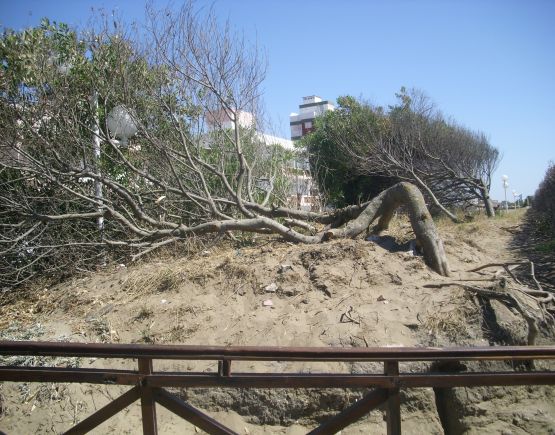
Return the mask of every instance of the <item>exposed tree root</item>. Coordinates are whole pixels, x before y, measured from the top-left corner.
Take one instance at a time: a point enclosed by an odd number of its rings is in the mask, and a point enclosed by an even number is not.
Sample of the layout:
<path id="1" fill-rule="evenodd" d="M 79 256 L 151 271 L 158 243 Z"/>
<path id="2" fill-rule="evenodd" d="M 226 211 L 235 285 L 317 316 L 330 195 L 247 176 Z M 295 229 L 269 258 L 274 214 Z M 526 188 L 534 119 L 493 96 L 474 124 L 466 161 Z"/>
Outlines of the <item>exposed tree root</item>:
<path id="1" fill-rule="evenodd" d="M 502 267 L 516 283 L 522 286 L 519 290 L 533 297 L 540 303 L 545 304 L 555 301 L 555 298 L 553 294 L 544 290 L 535 275 L 535 267 L 533 261 L 522 261 L 518 262 L 496 263 L 489 263 L 468 271 L 471 272 L 478 272 L 484 269 L 492 267 Z M 524 286 L 512 272 L 515 268 L 524 265 L 528 265 L 530 276 L 534 282 L 538 290 L 534 290 Z"/>
<path id="2" fill-rule="evenodd" d="M 528 326 L 528 332 L 527 341 L 528 345 L 534 345 L 539 332 L 538 324 L 542 321 L 547 321 L 552 327 L 555 322 L 550 312 L 552 308 L 548 305 L 552 305 L 555 300 L 553 294 L 543 290 L 534 273 L 534 265 L 532 261 L 517 261 L 519 262 L 496 263 L 489 263 L 468 271 L 483 274 L 482 270 L 493 267 L 503 268 L 492 274 L 491 278 L 474 279 L 470 278 L 454 282 L 448 282 L 436 284 L 429 284 L 424 287 L 439 288 L 450 286 L 457 286 L 480 298 L 491 299 L 496 299 L 508 307 L 513 308 L 524 318 Z M 529 266 L 529 273 L 537 288 L 536 290 L 525 286 L 512 271 L 519 266 Z M 476 281 L 494 281 L 493 285 L 486 288 L 468 284 L 461 281 L 471 282 Z M 503 270 L 507 273 L 507 277 L 500 276 Z M 514 284 L 509 285 L 508 279 L 512 280 Z M 519 298 L 525 296 L 525 301 Z"/>
<path id="3" fill-rule="evenodd" d="M 440 288 L 448 286 L 457 286 L 478 296 L 487 299 L 494 299 L 498 300 L 507 306 L 515 308 L 527 322 L 528 328 L 527 345 L 533 345 L 536 343 L 536 339 L 539 332 L 538 323 L 541 319 L 531 313 L 529 307 L 525 307 L 510 291 L 509 289 L 502 289 L 502 286 L 490 288 L 483 288 L 465 284 L 458 282 L 448 282 L 444 283 L 432 284 L 425 285 L 425 287 L 432 288 Z"/>
<path id="4" fill-rule="evenodd" d="M 417 244 L 422 248 L 425 261 L 436 272 L 444 276 L 449 276 L 449 266 L 442 242 L 432 218 L 425 204 L 424 198 L 416 186 L 405 182 L 401 182 L 384 191 L 372 200 L 368 204 L 356 219 L 350 221 L 344 227 L 325 231 L 323 235 L 323 240 L 340 237 L 353 238 L 365 231 L 379 216 L 379 222 L 375 229 L 379 231 L 387 229 L 396 209 L 402 205 L 407 208 L 411 225 L 416 237 Z"/>

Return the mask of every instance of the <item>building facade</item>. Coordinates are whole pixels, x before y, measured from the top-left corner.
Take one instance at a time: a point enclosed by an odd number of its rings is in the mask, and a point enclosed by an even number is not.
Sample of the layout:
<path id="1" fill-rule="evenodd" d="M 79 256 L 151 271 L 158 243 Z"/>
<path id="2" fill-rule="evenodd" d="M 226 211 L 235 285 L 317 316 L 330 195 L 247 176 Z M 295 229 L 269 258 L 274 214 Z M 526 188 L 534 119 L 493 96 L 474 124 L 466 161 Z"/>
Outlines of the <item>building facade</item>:
<path id="1" fill-rule="evenodd" d="M 335 110 L 335 106 L 329 102 L 316 95 L 302 97 L 303 101 L 299 106 L 299 113 L 290 113 L 290 119 L 291 139 L 296 140 L 313 131 L 315 118 L 325 113 L 326 112 Z"/>
<path id="2" fill-rule="evenodd" d="M 299 113 L 291 113 L 290 118 L 291 140 L 296 141 L 313 131 L 316 117 L 320 116 L 329 111 L 335 110 L 335 106 L 328 101 L 316 95 L 302 97 L 302 102 L 299 106 Z M 317 210 L 321 209 L 320 198 L 317 185 L 311 176 L 308 157 L 299 157 L 296 163 L 292 197 L 297 198 L 296 205 L 299 209 Z M 302 155 L 302 149 L 299 153 Z"/>
<path id="3" fill-rule="evenodd" d="M 315 95 L 303 97 L 302 102 L 299 106 L 299 113 L 291 113 L 290 118 L 291 140 L 256 131 L 255 136 L 262 144 L 271 145 L 278 145 L 287 150 L 294 151 L 296 155 L 283 170 L 289 182 L 289 187 L 288 201 L 290 206 L 305 210 L 320 210 L 320 203 L 317 185 L 311 176 L 308 159 L 301 149 L 295 147 L 294 142 L 313 131 L 316 117 L 335 109 L 334 105 Z M 230 115 L 224 111 L 218 111 L 207 116 L 208 130 L 227 129 L 232 129 L 236 126 Z M 248 112 L 239 111 L 236 115 L 237 120 L 242 128 L 256 128 L 254 115 Z"/>

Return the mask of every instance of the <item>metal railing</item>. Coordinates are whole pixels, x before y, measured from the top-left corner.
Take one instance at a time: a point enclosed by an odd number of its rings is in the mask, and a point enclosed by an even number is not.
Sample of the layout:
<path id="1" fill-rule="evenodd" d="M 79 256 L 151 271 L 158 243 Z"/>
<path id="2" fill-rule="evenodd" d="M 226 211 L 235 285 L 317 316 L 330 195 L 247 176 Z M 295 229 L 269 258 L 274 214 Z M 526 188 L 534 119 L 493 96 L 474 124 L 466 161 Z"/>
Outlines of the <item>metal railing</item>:
<path id="1" fill-rule="evenodd" d="M 102 344 L 54 342 L 0 341 L 0 355 L 85 357 L 138 360 L 138 370 L 120 370 L 105 368 L 75 368 L 0 366 L 0 381 L 23 382 L 63 382 L 120 385 L 133 386 L 128 391 L 67 431 L 66 434 L 82 434 L 91 430 L 137 400 L 141 402 L 143 434 L 157 434 L 156 407 L 157 403 L 210 434 L 232 434 L 236 433 L 168 391 L 164 387 L 290 388 L 373 388 L 368 394 L 338 414 L 311 431 L 310 434 L 333 434 L 351 424 L 382 404 L 385 408 L 388 434 L 401 434 L 400 389 L 427 387 L 447 388 L 456 387 L 528 385 L 555 385 L 555 371 L 432 372 L 406 373 L 399 372 L 399 363 L 410 361 L 480 361 L 493 360 L 530 361 L 555 358 L 555 346 L 521 346 L 462 348 L 410 348 L 406 347 L 366 348 L 270 347 L 229 347 L 174 345 Z M 383 362 L 384 374 L 311 373 L 232 373 L 232 361 Z M 153 360 L 210 360 L 218 362 L 218 371 L 211 373 L 154 371 Z"/>

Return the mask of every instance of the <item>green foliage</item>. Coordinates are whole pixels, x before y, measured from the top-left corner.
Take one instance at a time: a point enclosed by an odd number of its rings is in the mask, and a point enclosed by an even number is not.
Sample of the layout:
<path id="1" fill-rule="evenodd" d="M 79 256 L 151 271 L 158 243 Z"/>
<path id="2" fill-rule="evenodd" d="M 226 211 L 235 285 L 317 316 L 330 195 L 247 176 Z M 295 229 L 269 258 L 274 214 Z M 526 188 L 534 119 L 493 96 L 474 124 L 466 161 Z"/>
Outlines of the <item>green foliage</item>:
<path id="1" fill-rule="evenodd" d="M 547 171 L 534 196 L 533 203 L 533 208 L 538 211 L 542 219 L 545 223 L 546 232 L 551 232 L 551 234 L 555 234 L 555 163 L 550 162 Z"/>
<path id="2" fill-rule="evenodd" d="M 335 111 L 329 111 L 316 119 L 314 131 L 300 140 L 298 146 L 307 150 L 311 171 L 322 191 L 326 196 L 329 203 L 337 207 L 357 203 L 372 198 L 396 182 L 396 178 L 383 175 L 370 176 L 360 172 L 358 166 L 352 163 L 356 156 L 370 151 L 371 143 L 358 140 L 357 130 L 362 126 L 372 130 L 372 134 L 379 135 L 386 131 L 388 126 L 388 120 L 381 108 L 373 108 L 358 101 L 353 97 L 347 96 L 337 98 L 337 107 Z M 343 151 L 337 142 L 338 131 L 348 141 L 351 153 Z"/>
<path id="3" fill-rule="evenodd" d="M 472 131 L 444 118 L 423 93 L 402 89 L 396 94 L 397 102 L 386 110 L 348 96 L 338 98 L 337 110 L 326 113 L 316 120 L 314 132 L 303 139 L 301 143 L 308 150 L 312 171 L 321 187 L 334 205 L 342 205 L 356 202 L 375 195 L 399 180 L 411 181 L 428 191 L 428 196 L 432 197 L 430 192 L 444 204 L 457 204 L 476 199 L 485 200 L 488 196 L 491 174 L 499 159 L 499 154 L 482 133 Z"/>
<path id="4" fill-rule="evenodd" d="M 536 250 L 543 253 L 555 253 L 555 239 L 544 242 L 541 243 L 536 246 Z"/>
<path id="5" fill-rule="evenodd" d="M 161 87 L 168 82 L 167 70 L 149 65 L 147 58 L 134 50 L 132 42 L 119 33 L 108 30 L 93 35 L 79 34 L 66 25 L 44 19 L 38 27 L 18 32 L 6 30 L 0 39 L 0 128 L 2 135 L 0 146 L 0 207 L 8 212 L 2 216 L 6 239 L 12 237 L 18 241 L 4 251 L 0 263 L 0 286 L 18 284 L 30 277 L 55 271 L 69 273 L 76 268 L 88 269 L 106 258 L 95 245 L 104 239 L 123 240 L 129 237 L 129 230 L 112 220 L 106 218 L 103 232 L 99 230 L 95 219 L 84 220 L 46 221 L 35 227 L 32 221 L 37 216 L 94 213 L 99 209 L 92 203 L 78 198 L 95 197 L 94 181 L 89 177 L 56 176 L 57 171 L 68 171 L 72 168 L 97 171 L 125 188 L 140 191 L 152 190 L 152 184 L 132 171 L 121 156 L 137 167 L 168 177 L 167 158 L 154 146 L 147 144 L 145 135 L 151 135 L 159 141 L 175 139 L 175 125 L 167 112 L 183 117 L 191 106 L 182 103 L 171 89 Z M 143 133 L 137 137 L 133 149 L 117 149 L 107 144 L 106 117 L 112 108 L 121 104 L 132 108 Z M 96 161 L 93 152 L 94 127 L 100 126 L 100 135 L 103 139 L 101 161 Z M 109 201 L 120 201 L 105 190 L 105 198 Z M 118 248 L 112 248 L 111 253 L 115 258 L 122 253 Z M 25 232 L 32 229 L 26 237 L 19 237 L 17 231 Z M 93 94 L 99 108 L 94 113 Z M 145 210 L 152 208 L 152 204 L 145 204 Z M 160 105 L 161 95 L 166 106 Z"/>

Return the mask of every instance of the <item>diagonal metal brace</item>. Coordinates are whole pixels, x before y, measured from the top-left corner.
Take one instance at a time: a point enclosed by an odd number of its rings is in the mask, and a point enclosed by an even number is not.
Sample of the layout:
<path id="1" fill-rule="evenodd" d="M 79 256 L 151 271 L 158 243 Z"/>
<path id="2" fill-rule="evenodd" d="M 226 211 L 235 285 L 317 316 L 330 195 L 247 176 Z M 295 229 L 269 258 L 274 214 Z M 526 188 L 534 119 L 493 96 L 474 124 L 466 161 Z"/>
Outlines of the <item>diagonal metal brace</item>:
<path id="1" fill-rule="evenodd" d="M 64 435 L 79 435 L 87 433 L 113 416 L 140 398 L 141 394 L 141 391 L 139 387 L 134 387 L 85 419 L 64 433 Z"/>
<path id="2" fill-rule="evenodd" d="M 155 401 L 169 410 L 208 433 L 216 435 L 238 435 L 238 434 L 202 412 L 176 396 L 161 388 L 153 388 L 154 397 Z"/>
<path id="3" fill-rule="evenodd" d="M 358 420 L 369 412 L 385 402 L 386 402 L 389 396 L 387 389 L 375 389 L 337 415 L 322 424 L 308 433 L 310 435 L 323 435 L 334 434 Z"/>

